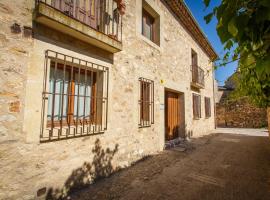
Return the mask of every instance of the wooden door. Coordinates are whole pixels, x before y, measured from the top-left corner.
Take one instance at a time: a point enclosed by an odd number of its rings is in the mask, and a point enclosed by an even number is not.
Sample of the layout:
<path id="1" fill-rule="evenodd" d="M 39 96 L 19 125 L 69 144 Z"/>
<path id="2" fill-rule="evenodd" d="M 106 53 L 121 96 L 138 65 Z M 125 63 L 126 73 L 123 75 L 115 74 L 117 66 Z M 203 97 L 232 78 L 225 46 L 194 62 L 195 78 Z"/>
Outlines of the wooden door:
<path id="1" fill-rule="evenodd" d="M 166 91 L 165 94 L 165 139 L 167 140 L 171 140 L 179 137 L 180 135 L 179 130 L 180 132 L 180 101 L 179 94 L 174 92 L 168 91 Z"/>

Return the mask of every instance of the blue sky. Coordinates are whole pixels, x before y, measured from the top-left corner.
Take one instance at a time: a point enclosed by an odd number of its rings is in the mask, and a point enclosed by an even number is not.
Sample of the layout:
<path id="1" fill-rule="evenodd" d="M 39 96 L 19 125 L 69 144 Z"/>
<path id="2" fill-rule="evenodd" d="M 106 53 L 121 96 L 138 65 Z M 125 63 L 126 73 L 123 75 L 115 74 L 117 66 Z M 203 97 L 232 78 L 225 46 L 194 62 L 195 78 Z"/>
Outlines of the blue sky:
<path id="1" fill-rule="evenodd" d="M 203 0 L 185 0 L 186 3 L 189 8 L 199 24 L 201 28 L 216 51 L 218 55 L 222 58 L 224 54 L 222 43 L 221 43 L 216 31 L 216 27 L 217 21 L 216 19 L 212 19 L 212 21 L 208 24 L 206 24 L 203 18 L 206 15 L 210 12 L 212 8 L 220 4 L 221 0 L 211 0 L 210 6 L 205 11 L 204 8 Z M 236 62 L 229 64 L 224 67 L 220 67 L 216 70 L 215 74 L 218 81 L 219 85 L 223 85 L 225 80 L 234 72 L 237 66 L 237 62 Z"/>

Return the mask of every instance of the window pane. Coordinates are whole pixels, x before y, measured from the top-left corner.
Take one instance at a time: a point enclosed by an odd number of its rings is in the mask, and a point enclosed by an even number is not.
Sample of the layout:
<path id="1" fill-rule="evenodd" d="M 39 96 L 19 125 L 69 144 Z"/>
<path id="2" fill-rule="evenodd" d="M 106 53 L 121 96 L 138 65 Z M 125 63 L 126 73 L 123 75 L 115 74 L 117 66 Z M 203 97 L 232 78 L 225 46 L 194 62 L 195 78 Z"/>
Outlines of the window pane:
<path id="1" fill-rule="evenodd" d="M 54 121 L 57 121 L 61 119 L 61 111 L 62 113 L 62 119 L 65 120 L 67 119 L 67 114 L 68 106 L 67 108 L 68 102 L 68 97 L 67 95 L 68 91 L 69 79 L 70 75 L 68 71 L 66 71 L 64 79 L 64 70 L 58 67 L 55 71 L 54 63 L 50 68 L 49 87 L 48 105 L 47 119 L 51 121 L 52 115 L 53 112 L 54 114 Z M 54 105 L 54 110 L 53 107 L 53 103 Z"/>
<path id="2" fill-rule="evenodd" d="M 142 26 L 142 32 L 144 36 L 153 41 L 153 34 L 154 18 L 149 15 L 151 14 L 148 14 L 144 9 L 143 11 Z"/>
<path id="3" fill-rule="evenodd" d="M 84 115 L 86 119 L 89 119 L 91 110 L 91 79 L 89 75 L 86 76 L 86 81 L 85 78 L 85 74 L 83 73 L 81 73 L 80 78 L 78 73 L 76 73 L 75 76 L 75 91 L 74 96 L 75 94 L 74 101 L 74 117 L 77 118 L 77 114 L 78 114 L 78 119 L 83 119 Z M 79 77 L 80 79 L 80 85 L 79 82 Z M 77 113 L 77 108 L 78 108 L 78 112 Z"/>

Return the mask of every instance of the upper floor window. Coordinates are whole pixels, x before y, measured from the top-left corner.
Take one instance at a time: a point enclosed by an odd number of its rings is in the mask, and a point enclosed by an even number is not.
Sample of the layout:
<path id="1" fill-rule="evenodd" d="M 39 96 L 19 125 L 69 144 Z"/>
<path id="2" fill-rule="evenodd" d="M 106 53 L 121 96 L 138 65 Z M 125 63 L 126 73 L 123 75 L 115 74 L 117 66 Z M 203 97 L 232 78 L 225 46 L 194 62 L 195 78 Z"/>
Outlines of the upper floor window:
<path id="1" fill-rule="evenodd" d="M 192 67 L 196 67 L 195 66 L 197 67 L 198 63 L 198 58 L 197 54 L 193 49 L 191 52 L 192 63 Z"/>
<path id="2" fill-rule="evenodd" d="M 154 30 L 155 32 L 154 25 L 155 19 L 144 9 L 143 8 L 142 19 L 143 19 L 142 24 L 142 34 L 149 39 L 154 42 L 155 33 Z"/>
<path id="3" fill-rule="evenodd" d="M 147 38 L 153 42 L 158 45 L 160 45 L 160 27 L 159 29 L 160 23 L 160 18 L 158 14 L 144 1 L 143 0 L 142 17 L 142 35 L 143 35 Z"/>
<path id="4" fill-rule="evenodd" d="M 56 52 L 46 51 L 46 73 L 43 94 L 43 117 L 41 139 L 42 141 L 46 141 L 62 139 L 87 135 L 105 131 L 107 124 L 107 84 L 108 68 L 85 61 L 71 57 Z"/>
<path id="5" fill-rule="evenodd" d="M 141 78 L 139 78 L 140 97 L 139 100 L 139 127 L 147 127 L 154 123 L 154 83 L 152 80 Z"/>
<path id="6" fill-rule="evenodd" d="M 194 119 L 198 119 L 201 118 L 201 96 L 196 94 L 193 94 L 193 117 Z"/>
<path id="7" fill-rule="evenodd" d="M 207 118 L 211 117 L 211 107 L 210 98 L 209 97 L 205 97 L 205 117 Z"/>

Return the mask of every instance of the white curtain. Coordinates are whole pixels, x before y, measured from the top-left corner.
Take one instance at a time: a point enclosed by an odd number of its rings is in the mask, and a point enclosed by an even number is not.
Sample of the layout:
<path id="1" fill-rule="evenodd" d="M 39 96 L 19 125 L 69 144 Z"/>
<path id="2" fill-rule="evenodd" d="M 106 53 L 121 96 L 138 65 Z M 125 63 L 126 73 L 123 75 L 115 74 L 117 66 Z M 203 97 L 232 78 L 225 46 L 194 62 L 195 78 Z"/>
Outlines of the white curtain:
<path id="1" fill-rule="evenodd" d="M 49 88 L 49 92 L 53 94 L 49 94 L 48 101 L 48 111 L 47 116 L 48 120 L 51 120 L 52 114 L 53 98 L 55 98 L 54 109 L 54 121 L 60 120 L 61 118 L 62 107 L 63 107 L 62 119 L 64 120 L 67 118 L 68 104 L 68 98 L 67 94 L 68 94 L 69 74 L 67 71 L 65 74 L 65 81 L 64 78 L 64 71 L 60 69 L 56 69 L 56 72 L 53 66 L 50 70 Z M 54 79 L 55 81 L 55 92 L 54 89 Z M 55 80 L 54 77 L 54 70 L 55 72 Z M 53 93 L 54 94 L 56 95 L 54 97 Z M 63 101 L 63 105 L 62 106 L 62 101 Z"/>
<path id="2" fill-rule="evenodd" d="M 68 109 L 68 89 L 70 77 L 70 72 L 66 71 L 64 79 L 64 71 L 61 69 L 57 69 L 56 70 L 52 66 L 50 70 L 49 89 L 50 93 L 48 99 L 48 105 L 47 120 L 51 120 L 53 109 L 53 98 L 55 98 L 54 107 L 54 121 L 61 120 L 61 112 L 62 114 L 62 119 L 65 120 L 67 119 Z M 75 72 L 75 77 L 72 78 L 75 79 L 75 92 L 71 98 L 75 97 L 74 98 L 74 109 L 73 118 L 74 120 L 79 119 L 83 119 L 84 116 L 86 120 L 89 119 L 91 111 L 91 83 L 90 76 L 86 76 L 81 73 L 79 81 L 79 74 Z M 54 89 L 54 80 L 55 82 L 55 92 Z M 54 76 L 54 71 L 55 71 L 55 75 Z"/>
<path id="3" fill-rule="evenodd" d="M 75 89 L 74 108 L 74 117 L 81 119 L 83 119 L 83 117 L 84 115 L 86 119 L 89 119 L 91 106 L 91 97 L 90 99 L 91 93 L 91 81 L 89 76 L 86 76 L 86 78 L 85 78 L 85 74 L 81 74 L 80 77 L 80 85 L 79 82 L 79 75 L 77 72 L 75 75 Z M 78 107 L 78 112 L 77 110 Z"/>

